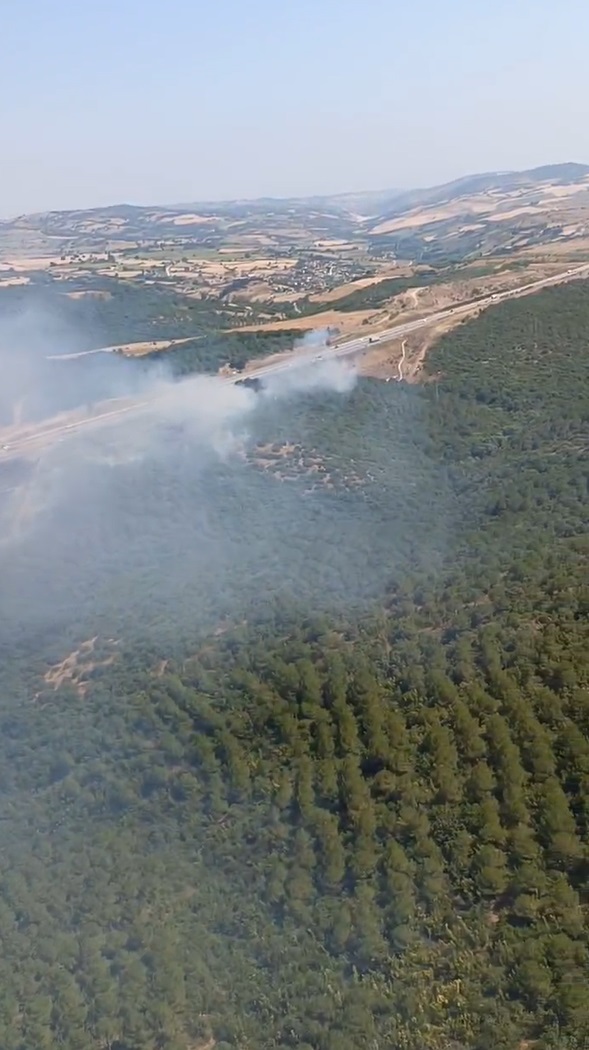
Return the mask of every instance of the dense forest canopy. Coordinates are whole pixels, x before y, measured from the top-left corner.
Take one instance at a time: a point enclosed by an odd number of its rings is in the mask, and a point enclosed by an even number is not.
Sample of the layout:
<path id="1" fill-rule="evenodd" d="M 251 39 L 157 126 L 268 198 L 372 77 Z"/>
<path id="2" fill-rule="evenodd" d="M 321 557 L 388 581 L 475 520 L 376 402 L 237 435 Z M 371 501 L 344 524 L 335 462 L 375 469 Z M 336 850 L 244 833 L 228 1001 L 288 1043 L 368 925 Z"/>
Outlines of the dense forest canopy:
<path id="1" fill-rule="evenodd" d="M 588 287 L 579 282 L 496 307 L 442 339 L 428 359 L 429 382 L 414 390 L 365 380 L 341 400 L 332 395 L 267 407 L 255 420 L 240 459 L 205 463 L 207 514 L 187 519 L 186 469 L 179 451 L 151 464 L 153 488 L 145 492 L 129 464 L 108 497 L 133 503 L 143 526 L 134 528 L 130 505 L 120 511 L 129 559 L 124 566 L 105 517 L 79 506 L 67 543 L 95 522 L 90 565 L 72 556 L 68 586 L 52 578 L 51 607 L 64 614 L 26 624 L 26 593 L 17 601 L 18 568 L 42 572 L 38 548 L 28 544 L 1 567 L 19 631 L 3 614 L 0 863 L 0 1045 L 7 1050 L 262 1048 L 270 1050 L 489 1049 L 581 1050 L 589 1037 L 589 676 L 587 559 Z M 225 587 L 214 587 L 213 546 L 198 551 L 204 529 L 224 538 Z"/>

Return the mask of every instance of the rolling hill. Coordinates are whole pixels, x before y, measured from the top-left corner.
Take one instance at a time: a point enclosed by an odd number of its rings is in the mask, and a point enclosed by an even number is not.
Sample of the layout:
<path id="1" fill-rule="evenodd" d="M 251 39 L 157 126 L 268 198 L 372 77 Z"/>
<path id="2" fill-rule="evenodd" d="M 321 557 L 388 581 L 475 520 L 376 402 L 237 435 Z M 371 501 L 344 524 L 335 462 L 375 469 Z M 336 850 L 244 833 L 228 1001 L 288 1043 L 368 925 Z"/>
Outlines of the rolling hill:
<path id="1" fill-rule="evenodd" d="M 522 171 L 492 172 L 463 177 L 444 185 L 409 191 L 396 189 L 305 198 L 241 200 L 148 207 L 122 204 L 109 207 L 28 215 L 0 222 L 0 258 L 18 250 L 32 254 L 102 250 L 123 244 L 155 245 L 160 242 L 198 245 L 207 248 L 265 243 L 277 248 L 309 244 L 320 238 L 335 238 L 376 248 L 388 248 L 399 257 L 424 259 L 472 257 L 568 242 L 586 237 L 589 229 L 589 165 L 569 162 Z"/>

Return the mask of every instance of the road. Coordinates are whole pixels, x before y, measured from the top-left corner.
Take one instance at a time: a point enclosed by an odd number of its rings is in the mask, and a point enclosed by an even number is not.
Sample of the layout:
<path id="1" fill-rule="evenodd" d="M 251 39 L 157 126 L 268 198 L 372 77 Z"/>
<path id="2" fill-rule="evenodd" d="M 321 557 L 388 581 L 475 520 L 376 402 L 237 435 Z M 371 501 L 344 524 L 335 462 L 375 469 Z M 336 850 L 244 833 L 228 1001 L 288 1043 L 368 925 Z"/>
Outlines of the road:
<path id="1" fill-rule="evenodd" d="M 322 361 L 351 357 L 378 345 L 394 339 L 404 340 L 408 335 L 426 326 L 438 323 L 449 316 L 466 316 L 475 309 L 483 308 L 510 299 L 517 298 L 566 281 L 589 275 L 589 262 L 579 266 L 522 286 L 442 310 L 414 320 L 395 325 L 374 335 L 366 335 L 328 347 L 322 347 L 319 353 L 316 348 L 304 354 L 298 354 L 253 370 L 246 375 L 253 378 L 275 375 Z M 81 428 L 114 421 L 133 411 L 138 411 L 150 405 L 150 399 L 139 401 L 128 401 L 122 405 L 112 402 L 104 406 L 104 410 L 64 424 L 62 420 L 45 422 L 32 432 L 30 428 L 20 435 L 12 434 L 6 437 L 7 443 L 0 446 L 0 461 L 18 456 L 26 451 L 44 447 L 49 443 L 76 432 Z M 245 375 L 218 378 L 220 383 L 236 384 Z M 402 379 L 402 364 L 397 378 Z"/>
<path id="2" fill-rule="evenodd" d="M 62 354 L 55 354 L 47 355 L 46 360 L 67 360 L 78 359 L 87 356 L 104 353 L 114 353 L 118 348 L 114 346 L 112 347 L 103 347 L 91 350 L 82 351 Z"/>
<path id="3" fill-rule="evenodd" d="M 405 338 L 402 342 L 402 352 L 401 357 L 398 363 L 398 372 L 397 381 L 399 382 L 403 381 L 403 366 L 405 362 L 406 354 L 406 342 Z"/>
<path id="4" fill-rule="evenodd" d="M 475 309 L 497 304 L 506 300 L 516 298 L 571 279 L 589 275 L 589 262 L 582 265 L 519 287 L 487 296 L 475 301 L 471 300 L 463 304 L 441 310 L 418 319 L 395 325 L 374 335 L 365 335 L 328 348 L 322 348 L 318 354 L 315 349 L 306 354 L 280 361 L 252 371 L 249 375 L 259 377 L 277 373 L 309 363 L 355 355 L 371 347 L 396 339 L 401 339 L 426 326 L 437 323 L 450 316 L 466 316 Z M 228 381 L 235 382 L 233 377 Z"/>

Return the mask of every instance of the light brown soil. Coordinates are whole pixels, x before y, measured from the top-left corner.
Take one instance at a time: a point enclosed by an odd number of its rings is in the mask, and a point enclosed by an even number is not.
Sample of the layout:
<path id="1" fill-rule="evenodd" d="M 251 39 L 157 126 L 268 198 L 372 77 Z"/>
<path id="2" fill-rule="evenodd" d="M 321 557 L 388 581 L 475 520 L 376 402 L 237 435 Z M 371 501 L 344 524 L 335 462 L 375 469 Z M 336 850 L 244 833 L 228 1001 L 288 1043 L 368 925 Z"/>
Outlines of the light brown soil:
<path id="1" fill-rule="evenodd" d="M 311 302 L 323 302 L 328 303 L 344 297 L 357 291 L 373 285 L 390 278 L 398 278 L 410 276 L 415 272 L 413 268 L 405 266 L 401 266 L 393 268 L 389 268 L 371 276 L 354 281 L 347 282 L 336 287 L 327 292 L 321 292 L 312 294 L 309 298 Z"/>
<path id="2" fill-rule="evenodd" d="M 186 213 L 175 217 L 172 220 L 172 224 L 177 226 L 186 225 L 196 225 L 207 224 L 215 221 L 215 216 L 202 216 L 202 215 Z"/>
<path id="3" fill-rule="evenodd" d="M 106 301 L 112 298 L 112 293 L 107 291 L 93 290 L 66 292 L 65 294 L 69 299 L 78 300 L 88 298 L 97 300 Z"/>
<path id="4" fill-rule="evenodd" d="M 18 277 L 14 276 L 10 277 L 4 277 L 0 272 L 0 288 L 12 286 L 25 285 L 30 283 L 30 278 L 25 276 Z"/>
<path id="5" fill-rule="evenodd" d="M 180 262 L 168 264 L 172 273 L 186 266 L 191 270 L 198 270 L 204 278 L 218 278 L 227 280 L 249 276 L 259 272 L 261 277 L 292 269 L 296 264 L 296 259 L 286 258 L 269 258 L 247 259 L 216 260 L 193 258 L 186 264 Z"/>
<path id="6" fill-rule="evenodd" d="M 284 443 L 258 445 L 248 451 L 244 450 L 242 454 L 244 459 L 253 466 L 265 472 L 275 480 L 282 483 L 292 482 L 303 478 L 309 483 L 304 491 L 307 495 L 321 488 L 335 489 L 338 479 L 330 469 L 329 464 L 315 448 L 305 449 L 300 444 Z M 339 477 L 339 484 L 349 490 L 364 485 L 363 479 L 353 472 L 348 472 L 345 477 Z"/>
<path id="7" fill-rule="evenodd" d="M 302 330 L 338 327 L 341 332 L 347 332 L 354 331 L 362 326 L 364 320 L 371 321 L 376 321 L 382 317 L 382 311 L 366 310 L 351 312 L 343 312 L 331 309 L 310 316 L 298 317 L 277 321 L 271 321 L 261 324 L 252 324 L 230 330 L 240 332 L 274 331 L 278 332 L 296 329 Z"/>
<path id="8" fill-rule="evenodd" d="M 26 257 L 9 259 L 5 260 L 6 265 L 19 272 L 24 272 L 34 270 L 48 269 L 53 263 L 55 266 L 64 265 L 59 256 L 30 257 Z"/>
<path id="9" fill-rule="evenodd" d="M 247 325 L 232 331 L 271 331 L 276 332 L 295 329 L 305 330 L 331 327 L 339 329 L 343 337 L 362 334 L 371 329 L 378 331 L 397 321 L 409 321 L 444 308 L 457 305 L 475 297 L 494 294 L 548 276 L 559 268 L 557 263 L 533 262 L 525 271 L 507 270 L 480 276 L 470 276 L 466 270 L 464 276 L 444 283 L 410 289 L 396 296 L 378 310 L 362 310 L 346 312 L 328 308 L 320 313 L 314 315 Z M 249 363 L 251 369 L 278 360 L 279 355 Z M 316 296 L 314 300 L 327 302 L 332 293 L 327 293 L 323 296 Z M 363 282 L 354 282 L 350 287 L 357 288 Z M 369 284 L 381 278 L 368 279 Z M 340 287 L 335 297 L 343 293 Z"/>
<path id="10" fill-rule="evenodd" d="M 320 250 L 330 250 L 353 249 L 357 246 L 352 242 L 340 239 L 325 239 L 313 242 L 313 248 Z"/>
<path id="11" fill-rule="evenodd" d="M 152 352 L 167 349 L 190 341 L 190 337 L 182 338 L 139 342 L 123 344 L 118 344 L 117 348 L 126 356 L 143 356 Z"/>
<path id="12" fill-rule="evenodd" d="M 466 214 L 475 215 L 489 213 L 493 208 L 493 202 L 481 194 L 482 197 L 460 198 L 444 206 L 433 206 L 420 208 L 394 219 L 383 222 L 373 229 L 373 233 L 380 234 L 409 229 L 444 221 Z"/>
<path id="13" fill-rule="evenodd" d="M 246 289 L 242 290 L 244 294 L 240 297 L 245 298 L 250 302 L 267 302 L 270 300 L 274 302 L 284 301 L 289 302 L 292 300 L 292 296 L 286 294 L 282 295 L 281 294 L 275 295 L 273 290 L 268 283 L 261 281 L 254 283 L 249 283 Z"/>
<path id="14" fill-rule="evenodd" d="M 461 324 L 478 316 L 494 304 L 490 303 L 485 306 L 474 303 L 470 309 L 459 314 L 450 315 L 406 337 L 406 356 L 403 365 L 403 380 L 410 383 L 427 381 L 423 374 L 423 364 L 428 353 L 441 337 Z M 360 374 L 384 379 L 391 378 L 397 379 L 399 363 L 402 351 L 402 340 L 394 339 L 368 350 L 358 359 L 357 366 Z M 422 311 L 425 304 L 422 298 L 420 305 Z M 550 274 L 550 268 L 546 267 L 546 275 Z M 523 283 L 533 278 L 529 275 Z"/>
<path id="15" fill-rule="evenodd" d="M 551 185 L 548 181 L 544 186 L 544 197 L 537 203 L 537 192 L 531 193 L 529 187 L 522 187 L 507 193 L 493 190 L 457 198 L 446 203 L 416 207 L 407 213 L 378 224 L 372 232 L 383 233 L 422 227 L 429 224 L 438 223 L 468 215 L 475 217 L 484 215 L 491 221 L 495 222 L 548 213 L 555 218 L 557 209 L 583 209 L 586 205 L 585 198 L 589 189 L 589 179 L 567 186 Z"/>
<path id="16" fill-rule="evenodd" d="M 62 661 L 49 669 L 44 676 L 44 681 L 55 690 L 67 683 L 72 684 L 80 697 L 84 696 L 89 686 L 88 677 L 95 668 L 109 666 L 116 660 L 115 652 L 102 660 L 91 659 L 97 640 L 96 636 L 81 643 L 79 649 L 72 652 Z"/>
<path id="17" fill-rule="evenodd" d="M 542 258 L 547 260 L 551 258 L 558 260 L 558 268 L 562 268 L 562 256 L 579 262 L 586 258 L 589 253 L 589 236 L 579 236 L 571 240 L 551 242 L 545 245 L 534 245 L 523 249 L 518 252 L 518 257 L 527 261 L 530 257 L 536 259 Z M 568 227 L 568 232 L 572 232 L 577 226 Z"/>
<path id="18" fill-rule="evenodd" d="M 338 328 L 343 338 L 381 330 L 396 322 L 410 321 L 451 306 L 460 304 L 475 296 L 489 295 L 548 276 L 559 267 L 554 264 L 532 264 L 524 271 L 505 271 L 478 277 L 465 274 L 464 278 L 442 284 L 410 289 L 397 296 L 384 309 L 347 312 L 327 309 L 315 315 L 244 326 L 232 331 L 286 331 L 296 329 L 304 330 L 327 328 Z M 364 357 L 360 358 L 360 371 L 365 374 L 378 375 L 382 378 L 396 377 L 401 348 L 400 341 L 394 340 L 367 351 Z M 416 338 L 427 343 L 423 356 L 432 344 L 430 337 L 432 331 L 429 327 L 423 332 L 410 338 L 407 348 L 407 376 L 412 378 L 414 371 L 410 352 Z M 285 354 L 276 353 L 267 357 L 249 361 L 245 372 L 254 372 L 260 367 L 278 362 Z M 453 316 L 439 323 L 434 331 L 447 331 L 459 324 L 464 314 L 458 317 Z M 474 304 L 473 315 L 480 309 Z"/>
<path id="19" fill-rule="evenodd" d="M 405 337 L 405 358 L 402 368 L 403 381 L 410 383 L 427 381 L 423 374 L 423 366 L 427 354 L 443 335 L 460 325 L 466 319 L 464 313 L 461 318 L 451 315 L 427 328 Z M 402 354 L 402 340 L 395 339 L 367 351 L 356 363 L 360 375 L 383 379 L 398 379 L 400 361 Z M 468 318 L 473 317 L 482 311 L 479 307 L 474 307 Z"/>

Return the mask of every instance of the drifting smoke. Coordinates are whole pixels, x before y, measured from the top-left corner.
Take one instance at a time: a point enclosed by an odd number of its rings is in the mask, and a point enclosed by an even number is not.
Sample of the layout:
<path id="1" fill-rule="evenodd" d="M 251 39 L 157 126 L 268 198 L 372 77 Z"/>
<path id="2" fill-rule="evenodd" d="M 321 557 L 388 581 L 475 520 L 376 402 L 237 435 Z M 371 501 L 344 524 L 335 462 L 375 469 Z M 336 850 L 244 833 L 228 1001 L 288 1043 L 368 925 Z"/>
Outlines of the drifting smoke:
<path id="1" fill-rule="evenodd" d="M 50 311 L 37 307 L 3 317 L 0 323 L 0 427 L 40 421 L 58 413 L 112 398 L 136 395 L 153 383 L 157 370 L 153 365 L 148 369 L 133 361 L 111 353 L 86 354 L 70 357 L 79 353 L 80 344 L 70 326 Z"/>
<path id="2" fill-rule="evenodd" d="M 327 346 L 332 332 L 329 328 L 325 327 L 324 328 L 314 329 L 305 333 L 301 338 L 295 342 L 294 349 L 317 349 Z"/>
<path id="3" fill-rule="evenodd" d="M 296 394 L 317 393 L 332 391 L 336 393 L 343 394 L 350 392 L 354 387 L 356 380 L 356 372 L 351 367 L 336 359 L 330 360 L 314 360 L 310 368 L 300 367 L 294 367 L 285 372 L 279 372 L 268 377 L 267 384 L 267 391 L 270 396 L 285 397 Z"/>
<path id="4" fill-rule="evenodd" d="M 119 637 L 129 633 L 155 639 L 165 635 L 167 646 L 226 617 L 240 619 L 285 603 L 316 609 L 349 606 L 381 590 L 385 576 L 418 548 L 430 562 L 441 518 L 439 498 L 434 513 L 427 512 L 439 490 L 439 472 L 426 474 L 414 445 L 419 401 L 409 392 L 380 385 L 369 397 L 386 398 L 380 415 L 356 383 L 355 370 L 333 356 L 324 332 L 305 337 L 296 355 L 264 375 L 261 389 L 200 374 L 176 381 L 165 367 L 165 355 L 156 367 L 110 354 L 95 354 L 62 361 L 46 361 L 65 347 L 47 322 L 29 315 L 26 323 L 0 333 L 0 363 L 6 379 L 1 409 L 13 432 L 0 441 L 14 442 L 15 408 L 20 403 L 20 426 L 72 409 L 88 418 L 99 411 L 99 400 L 133 397 L 133 407 L 114 399 L 110 419 L 68 431 L 66 419 L 58 437 L 25 456 L 0 456 L 0 647 L 98 633 Z M 66 350 L 78 349 L 70 332 Z M 364 448 L 364 467 L 354 460 Z"/>
<path id="5" fill-rule="evenodd" d="M 355 384 L 355 372 L 342 362 L 318 360 L 265 377 L 262 391 L 214 377 L 196 376 L 174 381 L 162 367 L 145 369 L 113 355 L 99 354 L 68 361 L 47 362 L 35 341 L 35 353 L 8 354 L 6 337 L 1 361 L 12 377 L 11 395 L 2 402 L 3 415 L 15 423 L 15 404 L 24 402 L 28 421 L 76 406 L 95 405 L 100 399 L 134 395 L 140 406 L 110 420 L 67 432 L 27 459 L 0 463 L 0 571 L 3 583 L 0 599 L 0 635 L 3 640 L 20 631 L 42 632 L 51 624 L 65 626 L 105 615 L 137 620 L 137 605 L 146 618 L 161 619 L 165 610 L 196 623 L 204 610 L 213 618 L 237 600 L 261 599 L 278 589 L 304 592 L 320 575 L 313 559 L 296 548 L 308 530 L 300 494 L 263 476 L 247 458 L 258 420 L 274 410 L 282 417 L 307 396 L 349 395 Z M 317 548 L 324 595 L 339 574 Z M 67 382 L 48 381 L 54 367 Z"/>

